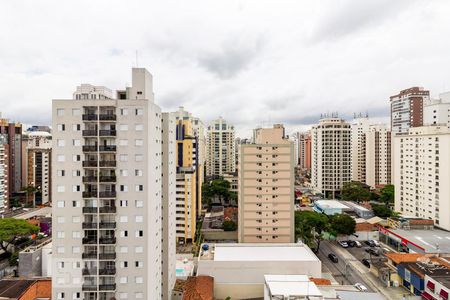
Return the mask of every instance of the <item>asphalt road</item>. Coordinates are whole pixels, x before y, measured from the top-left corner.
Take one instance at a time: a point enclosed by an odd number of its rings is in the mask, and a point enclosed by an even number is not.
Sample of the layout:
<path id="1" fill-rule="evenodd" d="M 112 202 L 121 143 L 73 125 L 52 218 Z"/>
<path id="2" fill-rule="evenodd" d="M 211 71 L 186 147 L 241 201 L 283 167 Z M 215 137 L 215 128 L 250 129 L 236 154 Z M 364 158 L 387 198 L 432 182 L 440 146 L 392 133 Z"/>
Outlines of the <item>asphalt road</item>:
<path id="1" fill-rule="evenodd" d="M 347 260 L 341 256 L 340 256 L 339 252 L 334 250 L 333 248 L 341 246 L 334 245 L 330 242 L 326 241 L 322 241 L 320 247 L 318 255 L 322 262 L 326 267 L 332 274 L 339 283 L 344 284 L 349 284 L 353 285 L 356 283 L 360 283 L 367 287 L 370 292 L 374 290 L 369 283 L 364 280 L 364 274 L 362 274 L 357 270 L 353 267 L 349 260 Z M 335 254 L 338 258 L 338 263 L 333 263 L 328 257 L 329 252 Z"/>

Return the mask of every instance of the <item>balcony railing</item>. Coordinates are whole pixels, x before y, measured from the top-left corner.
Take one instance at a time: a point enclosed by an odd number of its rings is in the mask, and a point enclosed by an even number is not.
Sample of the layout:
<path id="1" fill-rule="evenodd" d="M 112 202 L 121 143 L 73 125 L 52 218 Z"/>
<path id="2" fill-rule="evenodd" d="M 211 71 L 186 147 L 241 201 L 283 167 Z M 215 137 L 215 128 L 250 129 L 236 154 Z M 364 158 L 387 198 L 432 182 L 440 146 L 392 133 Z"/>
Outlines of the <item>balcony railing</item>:
<path id="1" fill-rule="evenodd" d="M 100 176 L 99 181 L 102 182 L 115 182 L 116 180 L 116 176 Z M 82 181 L 86 183 L 89 182 L 97 182 L 98 178 L 97 176 L 83 176 Z"/>
<path id="2" fill-rule="evenodd" d="M 116 284 L 102 284 L 104 285 L 99 285 L 99 290 L 102 291 L 114 291 L 116 288 Z"/>
<path id="3" fill-rule="evenodd" d="M 116 222 L 100 222 L 99 224 L 99 228 L 104 229 L 115 229 L 116 227 Z"/>
<path id="4" fill-rule="evenodd" d="M 115 121 L 116 119 L 116 115 L 114 114 L 102 114 L 98 115 L 94 113 L 95 114 L 83 114 L 82 117 L 83 121 L 98 121 L 96 120 L 105 121 Z"/>
<path id="5" fill-rule="evenodd" d="M 82 209 L 83 213 L 97 213 L 98 208 L 96 207 L 83 207 Z"/>
<path id="6" fill-rule="evenodd" d="M 116 136 L 116 130 L 99 130 L 99 136 Z"/>
<path id="7" fill-rule="evenodd" d="M 85 198 L 98 198 L 96 197 L 103 198 L 115 198 L 116 196 L 116 191 L 102 192 L 97 193 L 97 191 L 86 191 L 82 193 L 82 197 Z"/>
<path id="8" fill-rule="evenodd" d="M 99 269 L 99 275 L 115 275 L 116 273 L 116 269 L 114 268 L 105 268 L 103 269 Z"/>
<path id="9" fill-rule="evenodd" d="M 82 290 L 85 291 L 96 291 L 97 289 L 97 285 L 87 284 L 83 284 L 82 286 Z"/>
<path id="10" fill-rule="evenodd" d="M 99 240 L 99 244 L 115 244 L 116 242 L 116 238 L 114 237 L 108 238 L 110 237 L 101 237 Z"/>
<path id="11" fill-rule="evenodd" d="M 100 146 L 99 149 L 100 152 L 115 152 L 116 150 L 116 146 L 114 145 L 108 145 L 104 146 Z"/>
<path id="12" fill-rule="evenodd" d="M 97 238 L 95 237 L 84 237 L 82 240 L 82 244 L 97 244 Z"/>
<path id="13" fill-rule="evenodd" d="M 116 253 L 100 253 L 99 255 L 99 259 L 104 260 L 111 260 L 116 259 Z"/>
<path id="14" fill-rule="evenodd" d="M 85 229 L 96 229 L 97 227 L 97 223 L 91 222 L 83 222 L 82 224 L 82 228 Z"/>
<path id="15" fill-rule="evenodd" d="M 116 213 L 116 208 L 115 206 L 111 207 L 110 207 L 104 206 L 106 207 L 100 207 L 100 211 L 98 212 L 103 213 Z"/>
<path id="16" fill-rule="evenodd" d="M 85 259 L 96 259 L 97 257 L 97 253 L 82 253 L 82 258 Z"/>
<path id="17" fill-rule="evenodd" d="M 82 135 L 83 137 L 92 136 L 96 136 L 98 135 L 98 131 L 96 130 L 84 130 L 82 131 Z"/>
<path id="18" fill-rule="evenodd" d="M 95 145 L 86 145 L 82 146 L 83 153 L 84 152 L 97 152 L 97 146 Z"/>
<path id="19" fill-rule="evenodd" d="M 82 275 L 97 275 L 97 269 L 95 268 L 83 268 L 82 271 Z"/>

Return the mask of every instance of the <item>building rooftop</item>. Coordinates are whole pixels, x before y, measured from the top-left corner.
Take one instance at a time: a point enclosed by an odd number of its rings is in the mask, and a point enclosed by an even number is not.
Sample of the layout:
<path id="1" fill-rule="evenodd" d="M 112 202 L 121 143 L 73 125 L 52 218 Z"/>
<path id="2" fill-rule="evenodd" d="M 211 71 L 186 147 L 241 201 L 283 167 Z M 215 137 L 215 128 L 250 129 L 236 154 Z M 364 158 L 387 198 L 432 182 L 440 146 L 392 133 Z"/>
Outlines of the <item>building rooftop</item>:
<path id="1" fill-rule="evenodd" d="M 424 256 L 423 254 L 415 253 L 399 253 L 389 252 L 391 253 L 386 253 L 385 255 L 388 259 L 392 260 L 395 264 L 399 264 L 405 262 L 415 262 L 420 258 Z"/>
<path id="2" fill-rule="evenodd" d="M 400 265 L 414 272 L 423 278 L 427 275 L 431 277 L 445 277 L 450 278 L 450 270 L 447 266 L 437 263 L 434 259 L 431 263 L 431 261 L 427 263 L 421 262 L 411 262 L 401 263 Z"/>
<path id="3" fill-rule="evenodd" d="M 265 275 L 264 277 L 266 285 L 270 291 L 271 297 L 282 296 L 288 296 L 287 298 L 294 296 L 313 297 L 321 297 L 322 294 L 315 284 L 315 283 L 309 280 L 308 276 L 304 275 Z"/>
<path id="4" fill-rule="evenodd" d="M 319 260 L 315 254 L 306 246 L 300 243 L 292 244 L 247 244 L 243 243 L 239 244 L 234 243 L 232 244 L 222 244 L 208 245 L 209 249 L 206 251 L 202 250 L 200 254 L 200 260 L 229 261 L 310 261 L 312 260 L 317 261 Z"/>
<path id="5" fill-rule="evenodd" d="M 414 230 L 394 229 L 390 229 L 390 231 L 424 248 L 426 253 L 450 253 L 450 232 L 444 231 L 439 229 L 429 230 L 420 230 L 412 229 Z"/>
<path id="6" fill-rule="evenodd" d="M 182 300 L 213 300 L 214 296 L 214 278 L 210 276 L 192 276 L 187 279 L 184 285 L 183 289 L 184 289 Z"/>
<path id="7" fill-rule="evenodd" d="M 382 295 L 378 293 L 368 292 L 343 291 L 337 290 L 336 293 L 340 300 L 359 300 L 364 297 L 364 300 L 383 300 L 385 299 Z"/>
<path id="8" fill-rule="evenodd" d="M 339 201 L 335 200 L 318 200 L 314 202 L 317 205 L 323 208 L 338 209 L 349 209 L 349 207 L 343 204 Z"/>

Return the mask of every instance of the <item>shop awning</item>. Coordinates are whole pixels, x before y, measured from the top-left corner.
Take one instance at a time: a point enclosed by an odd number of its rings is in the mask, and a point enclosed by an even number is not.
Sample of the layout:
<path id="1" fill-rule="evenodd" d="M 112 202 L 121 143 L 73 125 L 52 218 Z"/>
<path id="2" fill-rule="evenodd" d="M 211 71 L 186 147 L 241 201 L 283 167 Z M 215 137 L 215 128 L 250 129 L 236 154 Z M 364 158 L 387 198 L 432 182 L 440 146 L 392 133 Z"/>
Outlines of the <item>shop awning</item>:
<path id="1" fill-rule="evenodd" d="M 441 288 L 440 293 L 441 298 L 447 300 L 448 298 L 448 292 L 443 289 L 442 290 Z"/>
<path id="2" fill-rule="evenodd" d="M 423 292 L 421 296 L 422 296 L 423 299 L 432 300 L 436 300 L 434 297 L 427 292 Z"/>
<path id="3" fill-rule="evenodd" d="M 435 284 L 431 281 L 428 281 L 427 284 L 427 288 L 432 291 L 434 292 L 435 288 Z"/>

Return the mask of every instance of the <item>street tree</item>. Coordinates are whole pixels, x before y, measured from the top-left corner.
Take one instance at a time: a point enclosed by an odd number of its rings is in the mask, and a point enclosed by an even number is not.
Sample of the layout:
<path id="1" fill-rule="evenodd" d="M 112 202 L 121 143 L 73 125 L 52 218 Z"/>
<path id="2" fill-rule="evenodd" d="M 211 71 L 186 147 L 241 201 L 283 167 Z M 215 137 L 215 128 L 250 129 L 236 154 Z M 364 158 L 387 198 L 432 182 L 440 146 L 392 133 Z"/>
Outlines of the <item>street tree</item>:
<path id="1" fill-rule="evenodd" d="M 355 221 L 352 217 L 346 214 L 336 214 L 331 217 L 330 222 L 330 232 L 334 234 L 335 236 L 342 235 L 350 235 L 355 233 L 356 222 Z"/>
<path id="2" fill-rule="evenodd" d="M 356 181 L 352 181 L 345 183 L 343 186 L 341 195 L 343 200 L 353 201 L 358 202 L 369 201 L 371 197 L 370 192 L 367 186 L 364 184 L 360 182 Z"/>
<path id="3" fill-rule="evenodd" d="M 9 218 L 0 219 L 0 248 L 6 252 L 10 254 L 10 246 L 14 245 L 22 238 L 28 237 L 30 235 L 38 232 L 40 228 L 36 226 L 29 223 L 25 220 L 21 219 Z"/>
<path id="4" fill-rule="evenodd" d="M 296 211 L 295 214 L 295 226 L 296 238 L 300 238 L 313 249 L 313 241 L 316 245 L 315 249 L 316 253 L 319 250 L 320 244 L 323 238 L 322 233 L 328 229 L 329 224 L 329 220 L 327 216 L 323 214 L 312 211 Z"/>

